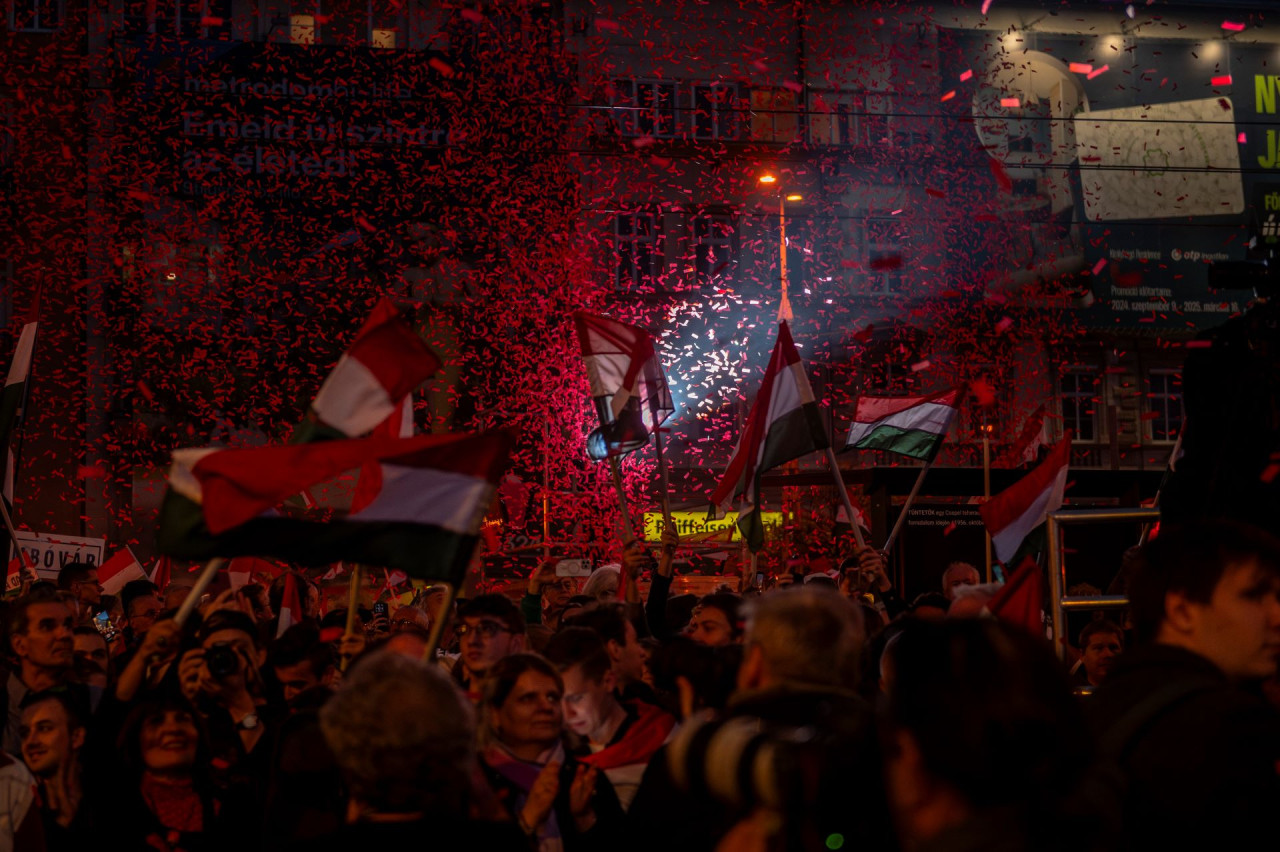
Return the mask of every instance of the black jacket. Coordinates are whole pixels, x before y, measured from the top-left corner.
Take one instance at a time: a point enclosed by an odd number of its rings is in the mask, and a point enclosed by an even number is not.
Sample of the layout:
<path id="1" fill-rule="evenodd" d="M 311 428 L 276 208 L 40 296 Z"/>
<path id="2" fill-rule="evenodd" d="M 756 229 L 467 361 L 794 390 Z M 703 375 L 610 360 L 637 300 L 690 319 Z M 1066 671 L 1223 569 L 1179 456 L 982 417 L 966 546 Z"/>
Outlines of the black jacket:
<path id="1" fill-rule="evenodd" d="M 654 756 L 628 814 L 637 847 L 673 852 L 714 849 L 719 839 L 760 801 L 745 779 L 750 776 L 755 746 L 749 746 L 739 753 L 707 753 L 706 747 L 716 729 L 730 719 L 751 719 L 767 737 L 785 744 L 771 773 L 773 792 L 764 795 L 781 795 L 785 800 L 780 810 L 787 815 L 783 845 L 790 850 L 826 849 L 829 836 L 842 835 L 846 848 L 883 850 L 891 845 L 873 717 L 869 704 L 850 692 L 799 686 L 767 690 L 740 698 L 731 704 L 725 720 L 710 725 L 692 735 L 681 766 L 671 765 L 681 751 L 668 744 Z M 734 766 L 745 792 L 733 803 L 708 791 L 706 766 Z"/>
<path id="2" fill-rule="evenodd" d="M 1273 837 L 1276 808 L 1280 805 L 1280 775 L 1276 774 L 1280 751 L 1280 716 L 1260 698 L 1232 685 L 1212 662 L 1187 650 L 1165 645 L 1152 645 L 1127 652 L 1113 667 L 1107 680 L 1088 700 L 1088 709 L 1103 748 L 1118 763 L 1123 785 L 1118 792 L 1125 844 L 1130 849 L 1251 848 L 1258 838 Z"/>

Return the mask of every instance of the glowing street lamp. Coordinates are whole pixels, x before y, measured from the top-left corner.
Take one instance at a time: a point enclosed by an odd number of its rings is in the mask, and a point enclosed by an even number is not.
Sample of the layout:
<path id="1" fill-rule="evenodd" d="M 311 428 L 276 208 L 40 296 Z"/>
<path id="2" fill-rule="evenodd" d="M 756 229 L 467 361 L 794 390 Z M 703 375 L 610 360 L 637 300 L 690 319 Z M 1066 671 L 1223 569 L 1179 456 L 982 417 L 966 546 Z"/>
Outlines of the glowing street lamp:
<path id="1" fill-rule="evenodd" d="M 803 200 L 803 195 L 796 193 L 785 194 L 779 191 L 780 245 L 780 264 L 781 296 L 778 317 L 779 321 L 790 321 L 794 318 L 789 299 L 789 286 L 786 258 L 785 204 L 787 201 L 798 202 Z M 774 174 L 766 173 L 757 178 L 760 185 L 771 186 L 778 183 L 778 179 Z"/>

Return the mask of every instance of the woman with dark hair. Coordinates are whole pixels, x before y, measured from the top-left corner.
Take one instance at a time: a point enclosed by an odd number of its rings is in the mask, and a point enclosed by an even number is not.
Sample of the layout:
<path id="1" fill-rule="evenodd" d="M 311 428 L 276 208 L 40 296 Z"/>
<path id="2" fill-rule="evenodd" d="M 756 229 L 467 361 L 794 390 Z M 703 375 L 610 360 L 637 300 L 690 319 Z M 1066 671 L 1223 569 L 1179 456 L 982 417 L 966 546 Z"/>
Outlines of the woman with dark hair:
<path id="1" fill-rule="evenodd" d="M 123 772 L 99 776 L 97 794 L 85 797 L 99 806 L 96 824 L 113 826 L 119 848 L 194 852 L 198 850 L 231 848 L 236 841 L 226 830 L 229 820 L 207 777 L 210 757 L 200 716 L 190 702 L 178 695 L 163 695 L 141 702 L 128 714 L 116 742 Z"/>
<path id="2" fill-rule="evenodd" d="M 593 767 L 578 762 L 564 749 L 562 707 L 563 683 L 554 666 L 537 654 L 515 654 L 503 658 L 489 670 L 480 710 L 482 767 L 488 782 L 507 811 L 540 852 L 617 848 L 624 814 L 609 781 Z"/>

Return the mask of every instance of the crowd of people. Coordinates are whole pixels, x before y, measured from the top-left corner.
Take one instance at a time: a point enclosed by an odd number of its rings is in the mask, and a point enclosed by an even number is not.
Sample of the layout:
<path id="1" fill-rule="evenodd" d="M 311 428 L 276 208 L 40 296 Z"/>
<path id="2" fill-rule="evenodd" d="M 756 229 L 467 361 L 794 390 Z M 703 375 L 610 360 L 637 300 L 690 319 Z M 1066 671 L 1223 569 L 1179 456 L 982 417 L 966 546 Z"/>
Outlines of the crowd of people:
<path id="1" fill-rule="evenodd" d="M 973 565 L 941 566 L 938 590 L 907 603 L 897 596 L 882 553 L 860 547 L 834 571 L 802 573 L 695 597 L 671 594 L 678 540 L 670 529 L 656 548 L 633 541 L 615 566 L 583 578 L 559 576 L 551 559 L 531 573 L 522 598 L 491 592 L 456 601 L 443 587 L 427 587 L 406 607 L 320 613 L 320 590 L 300 572 L 210 595 L 182 625 L 173 617 L 193 587 L 186 575 L 161 588 L 137 579 L 108 599 L 91 564 L 69 563 L 53 583 L 30 583 L 4 605 L 7 713 L 0 757 L 0 850 L 130 850 L 423 848 L 540 850 L 966 850 L 1231 848 L 1272 835 L 1272 810 L 1280 801 L 1280 541 L 1257 527 L 1217 520 L 1166 529 L 1136 553 L 1125 579 L 1128 609 L 1093 617 L 1059 649 L 1041 633 L 989 617 Z M 288 577 L 302 589 L 303 619 L 281 630 L 279 618 Z M 429 639 L 444 620 L 438 649 Z"/>

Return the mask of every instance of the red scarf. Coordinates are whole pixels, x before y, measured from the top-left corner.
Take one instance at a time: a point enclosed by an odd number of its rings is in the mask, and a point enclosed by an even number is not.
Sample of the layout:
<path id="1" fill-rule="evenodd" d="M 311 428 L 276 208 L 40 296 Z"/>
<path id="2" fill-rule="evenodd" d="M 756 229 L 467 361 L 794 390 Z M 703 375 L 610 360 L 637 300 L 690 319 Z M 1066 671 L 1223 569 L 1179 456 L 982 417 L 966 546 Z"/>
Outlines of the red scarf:
<path id="1" fill-rule="evenodd" d="M 595 753 L 581 757 L 581 762 L 606 770 L 639 763 L 647 763 L 658 748 L 664 744 L 675 725 L 675 718 L 654 705 L 636 701 L 631 703 L 638 716 L 627 729 L 621 740 Z"/>
<path id="2" fill-rule="evenodd" d="M 190 779 L 179 781 L 162 781 L 144 771 L 141 781 L 141 791 L 143 799 L 151 811 L 166 828 L 186 833 L 197 833 L 203 830 L 204 803 L 194 790 Z"/>

